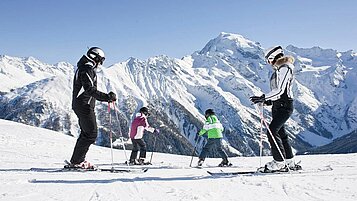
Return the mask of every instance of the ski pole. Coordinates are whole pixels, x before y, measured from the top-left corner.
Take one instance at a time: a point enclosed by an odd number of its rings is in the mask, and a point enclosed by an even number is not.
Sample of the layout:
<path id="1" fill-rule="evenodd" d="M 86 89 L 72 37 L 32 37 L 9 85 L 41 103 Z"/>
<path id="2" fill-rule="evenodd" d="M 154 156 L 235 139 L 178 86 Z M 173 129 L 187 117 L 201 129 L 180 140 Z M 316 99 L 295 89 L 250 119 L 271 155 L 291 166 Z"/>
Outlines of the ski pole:
<path id="1" fill-rule="evenodd" d="M 153 156 L 155 145 L 156 147 L 156 143 L 157 137 L 155 137 L 154 144 L 153 145 L 153 149 L 151 154 L 149 163 L 151 164 Z"/>
<path id="2" fill-rule="evenodd" d="M 199 142 L 198 138 L 195 142 L 195 145 L 193 150 L 191 159 L 189 167 L 192 167 L 192 164 L 193 160 L 197 145 L 198 145 L 198 140 Z"/>
<path id="3" fill-rule="evenodd" d="M 108 102 L 108 111 L 109 115 L 110 131 L 110 138 L 111 154 L 111 163 L 112 169 L 114 168 L 113 165 L 113 150 L 112 135 L 112 124 L 111 115 L 111 111 L 110 102 Z"/>
<path id="4" fill-rule="evenodd" d="M 117 111 L 115 103 L 113 101 L 113 106 L 115 111 L 116 117 L 116 121 L 117 119 L 119 129 L 120 139 L 122 143 L 124 153 L 126 160 L 127 161 L 128 161 L 128 157 L 127 155 L 125 146 L 122 133 L 121 131 L 121 127 L 118 115 L 118 111 Z M 127 163 L 128 165 L 129 167 L 129 163 Z"/>
<path id="5" fill-rule="evenodd" d="M 154 150 L 156 146 L 157 136 L 155 136 L 155 138 L 153 146 L 153 150 L 150 157 L 150 161 L 149 161 L 151 165 Z M 165 126 L 163 124 L 158 127 L 161 128 Z M 156 134 L 158 134 L 157 132 Z"/>
<path id="6" fill-rule="evenodd" d="M 264 127 L 263 122 L 263 118 L 261 118 L 261 122 L 260 133 L 260 167 L 262 163 L 262 159 L 263 143 L 263 125 Z M 264 116 L 264 106 L 265 105 L 261 104 L 261 116 L 265 117 Z"/>
<path id="7" fill-rule="evenodd" d="M 284 155 L 283 155 L 281 150 L 276 141 L 274 136 L 271 131 L 268 124 L 267 123 L 267 122 L 264 117 L 264 116 L 261 115 L 261 119 L 262 118 L 265 125 L 274 143 L 274 144 L 277 148 L 279 152 L 279 153 L 283 160 L 285 165 L 288 169 L 290 172 L 290 169 L 286 162 Z"/>
<path id="8" fill-rule="evenodd" d="M 256 104 L 252 103 L 252 106 L 253 104 L 260 117 L 260 133 L 259 150 L 259 154 L 260 152 L 259 157 L 260 155 L 259 160 L 260 158 L 259 163 L 259 167 L 263 166 L 262 165 L 262 159 L 263 143 L 263 118 L 262 118 L 264 115 L 264 103 L 258 103 L 258 107 L 257 108 Z M 249 99 L 249 98 L 246 94 L 245 96 Z M 260 106 L 261 108 L 261 109 L 259 108 Z"/>
<path id="9" fill-rule="evenodd" d="M 262 147 L 263 139 L 263 118 L 262 118 L 264 115 L 264 106 L 261 102 L 260 104 L 259 102 L 258 107 L 255 107 L 257 108 L 255 109 L 259 111 L 260 119 L 260 124 L 261 122 L 260 129 L 260 144 L 259 142 L 260 150 L 260 163 L 259 167 L 263 166 L 262 165 L 262 155 L 263 145 Z"/>

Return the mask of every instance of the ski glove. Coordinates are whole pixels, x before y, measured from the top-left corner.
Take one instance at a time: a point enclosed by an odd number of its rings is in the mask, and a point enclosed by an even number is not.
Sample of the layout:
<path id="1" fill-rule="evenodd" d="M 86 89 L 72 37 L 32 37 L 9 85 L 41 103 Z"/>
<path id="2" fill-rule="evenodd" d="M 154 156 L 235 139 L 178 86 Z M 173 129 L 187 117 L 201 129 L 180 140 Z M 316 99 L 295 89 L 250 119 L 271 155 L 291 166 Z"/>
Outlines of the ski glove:
<path id="1" fill-rule="evenodd" d="M 116 94 L 115 93 L 111 91 L 111 92 L 108 93 L 108 102 L 113 102 L 117 100 L 116 98 Z"/>
<path id="2" fill-rule="evenodd" d="M 271 100 L 267 100 L 263 103 L 268 106 L 272 105 L 272 101 Z"/>
<path id="3" fill-rule="evenodd" d="M 261 95 L 263 96 L 252 96 L 250 97 L 250 101 L 254 103 L 255 104 L 260 103 L 264 103 L 265 101 L 265 94 Z"/>

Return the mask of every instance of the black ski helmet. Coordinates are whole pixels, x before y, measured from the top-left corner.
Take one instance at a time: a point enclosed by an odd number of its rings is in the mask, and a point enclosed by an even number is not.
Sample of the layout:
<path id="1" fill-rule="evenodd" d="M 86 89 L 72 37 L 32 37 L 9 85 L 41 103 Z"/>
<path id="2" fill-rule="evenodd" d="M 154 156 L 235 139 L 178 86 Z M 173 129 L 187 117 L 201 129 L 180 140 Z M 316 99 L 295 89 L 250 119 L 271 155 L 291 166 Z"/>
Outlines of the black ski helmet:
<path id="1" fill-rule="evenodd" d="M 150 116 L 149 109 L 147 107 L 143 107 L 138 111 L 141 113 L 145 115 L 146 116 Z"/>
<path id="2" fill-rule="evenodd" d="M 102 65 L 105 59 L 105 55 L 103 50 L 101 48 L 97 47 L 91 47 L 87 52 L 87 56 L 91 59 L 98 65 L 98 64 Z"/>
<path id="3" fill-rule="evenodd" d="M 214 113 L 213 109 L 207 109 L 205 112 L 205 116 L 206 118 L 211 115 L 215 115 L 215 111 Z"/>

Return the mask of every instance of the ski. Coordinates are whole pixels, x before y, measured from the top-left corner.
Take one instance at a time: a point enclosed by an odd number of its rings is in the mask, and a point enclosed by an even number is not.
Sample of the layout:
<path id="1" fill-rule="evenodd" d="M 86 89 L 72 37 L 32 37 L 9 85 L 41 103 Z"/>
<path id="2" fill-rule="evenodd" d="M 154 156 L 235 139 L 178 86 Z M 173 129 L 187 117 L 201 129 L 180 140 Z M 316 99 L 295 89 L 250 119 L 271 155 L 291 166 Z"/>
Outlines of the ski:
<path id="1" fill-rule="evenodd" d="M 128 167 L 99 167 L 95 165 L 94 165 L 90 168 L 73 167 L 70 163 L 69 161 L 65 160 L 64 162 L 66 165 L 65 164 L 63 168 L 32 168 L 28 169 L 31 171 L 38 172 L 47 172 L 51 173 L 60 172 L 102 172 L 121 173 L 143 173 L 147 172 L 149 168 L 143 167 L 142 167 L 139 169 L 135 169 Z"/>
<path id="2" fill-rule="evenodd" d="M 213 176 L 224 176 L 241 175 L 262 175 L 275 174 L 292 173 L 300 173 L 303 171 L 295 171 L 291 170 L 290 172 L 288 171 L 282 171 L 266 172 L 262 171 L 258 169 L 258 170 L 239 171 L 235 171 L 229 172 L 220 170 L 222 171 L 219 172 L 207 171 L 207 173 Z"/>
<path id="3" fill-rule="evenodd" d="M 120 173 L 144 173 L 148 171 L 150 169 L 148 168 L 137 169 L 121 168 L 98 168 L 98 170 L 103 172 Z"/>
<path id="4" fill-rule="evenodd" d="M 223 171 L 217 172 L 208 171 L 206 172 L 212 176 L 226 176 L 239 175 L 250 174 L 254 174 L 258 172 L 256 171 L 241 171 L 227 172 Z"/>
<path id="5" fill-rule="evenodd" d="M 35 167 L 28 169 L 29 171 L 36 172 L 43 172 L 52 173 L 61 172 L 70 171 L 70 170 L 63 168 L 33 168 Z"/>
<path id="6" fill-rule="evenodd" d="M 147 172 L 149 168 L 134 169 L 124 168 L 100 168 L 92 169 L 74 168 L 30 168 L 29 171 L 38 172 L 46 172 L 50 173 L 65 172 L 102 172 L 121 173 L 143 173 Z"/>
<path id="7" fill-rule="evenodd" d="M 218 172 L 208 171 L 206 172 L 212 176 L 218 176 L 216 177 L 222 176 L 222 177 L 226 176 L 245 175 L 269 175 L 288 174 L 297 174 L 312 173 L 316 173 L 328 171 L 332 171 L 333 169 L 329 166 L 324 166 L 324 167 L 313 170 L 306 170 L 302 169 L 288 170 L 284 169 L 280 171 L 264 171 L 264 167 L 260 168 L 256 169 L 258 170 L 239 171 L 233 171 L 229 172 L 221 170 Z"/>
<path id="8" fill-rule="evenodd" d="M 95 164 L 100 168 L 112 168 L 129 169 L 187 169 L 187 167 L 175 165 L 167 164 L 163 164 L 163 162 L 162 162 L 158 164 L 130 164 L 123 162 L 125 163 L 115 163 L 111 164 L 107 163 Z"/>
<path id="9" fill-rule="evenodd" d="M 98 169 L 96 168 L 85 169 L 83 168 L 77 168 L 63 167 L 65 168 L 61 168 L 63 169 L 58 171 L 61 172 L 91 172 L 98 171 Z"/>
<path id="10" fill-rule="evenodd" d="M 209 169 L 219 168 L 226 169 L 238 168 L 241 166 L 228 165 L 230 166 L 222 166 L 216 165 L 218 166 L 210 165 L 205 165 L 199 166 L 195 165 L 197 166 L 190 166 L 190 168 L 204 169 L 208 168 Z"/>
<path id="11" fill-rule="evenodd" d="M 266 166 L 258 168 L 257 171 L 257 172 L 264 173 L 268 173 L 285 172 L 298 171 L 302 170 L 301 164 L 300 166 L 299 163 L 301 162 L 299 162 L 293 167 L 289 167 L 289 168 L 286 166 L 283 168 L 279 170 L 269 170 Z"/>

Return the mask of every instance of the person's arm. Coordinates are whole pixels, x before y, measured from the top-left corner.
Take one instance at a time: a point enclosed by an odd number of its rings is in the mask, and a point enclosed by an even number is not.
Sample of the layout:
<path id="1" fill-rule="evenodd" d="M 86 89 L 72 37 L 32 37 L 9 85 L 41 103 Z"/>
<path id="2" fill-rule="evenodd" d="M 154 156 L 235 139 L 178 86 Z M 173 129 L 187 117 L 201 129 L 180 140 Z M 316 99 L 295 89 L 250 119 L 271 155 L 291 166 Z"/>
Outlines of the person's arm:
<path id="1" fill-rule="evenodd" d="M 82 85 L 84 89 L 87 94 L 93 97 L 99 101 L 109 101 L 109 95 L 100 91 L 99 92 L 94 84 L 94 78 L 95 74 L 93 70 L 89 68 L 88 69 L 80 71 L 80 77 Z"/>
<path id="2" fill-rule="evenodd" d="M 146 117 L 145 120 L 144 126 L 145 130 L 146 130 L 152 133 L 155 131 L 155 128 L 151 127 L 150 126 L 148 123 Z"/>
<path id="3" fill-rule="evenodd" d="M 288 84 L 288 83 L 292 76 L 291 71 L 288 67 L 284 66 L 277 71 L 277 78 L 278 82 L 277 84 L 277 88 L 266 94 L 265 93 L 265 98 L 266 102 L 268 100 L 274 101 L 280 98 L 280 97 L 284 92 Z"/>
<path id="4" fill-rule="evenodd" d="M 201 136 L 205 134 L 210 128 L 211 123 L 212 121 L 211 117 L 208 117 L 205 122 L 204 126 L 203 127 L 198 133 L 199 136 Z"/>

